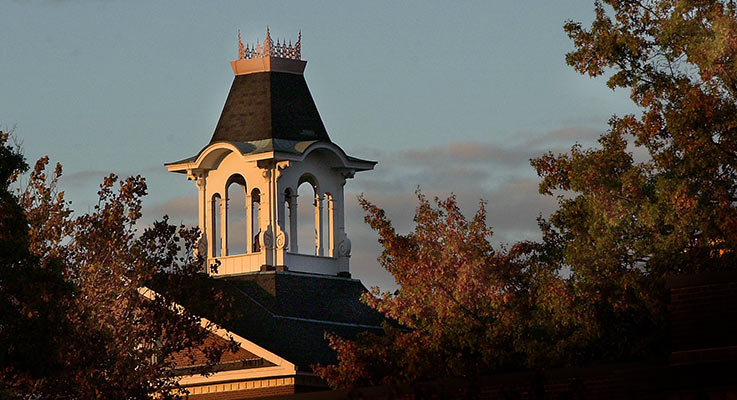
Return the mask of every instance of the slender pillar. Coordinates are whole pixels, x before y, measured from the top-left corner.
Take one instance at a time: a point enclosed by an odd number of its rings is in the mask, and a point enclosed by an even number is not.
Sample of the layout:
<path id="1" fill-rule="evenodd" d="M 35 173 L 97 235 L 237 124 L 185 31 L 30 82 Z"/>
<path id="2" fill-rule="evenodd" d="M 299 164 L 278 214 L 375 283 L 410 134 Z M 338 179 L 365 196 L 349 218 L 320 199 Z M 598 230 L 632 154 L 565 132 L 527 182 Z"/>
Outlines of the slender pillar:
<path id="1" fill-rule="evenodd" d="M 337 187 L 337 191 L 334 194 L 334 227 L 335 231 L 334 235 L 337 243 L 335 251 L 338 262 L 338 267 L 339 273 L 344 273 L 349 274 L 350 241 L 345 233 L 344 214 L 344 188 L 345 180 L 343 180 L 341 184 Z"/>
<path id="2" fill-rule="evenodd" d="M 289 231 L 290 239 L 290 251 L 293 253 L 298 253 L 297 226 L 297 203 L 298 205 L 297 199 L 298 195 L 293 193 L 289 196 L 288 200 L 289 208 L 290 232 Z"/>
<path id="3" fill-rule="evenodd" d="M 316 250 L 315 254 L 319 256 L 323 256 L 323 236 L 322 227 L 323 205 L 323 198 L 319 193 L 315 193 L 315 236 Z"/>
<path id="4" fill-rule="evenodd" d="M 227 228 L 228 230 L 227 222 L 228 204 L 227 206 L 228 200 L 226 195 L 225 199 L 221 199 L 220 203 L 221 223 L 221 256 L 228 256 L 227 239 Z"/>
<path id="5" fill-rule="evenodd" d="M 208 226 L 206 232 L 208 243 L 208 258 L 214 258 L 216 254 L 216 245 L 217 247 L 215 230 L 216 224 L 216 212 L 214 209 L 214 204 L 215 200 L 214 197 L 211 197 L 206 200 L 206 219 L 210 221 L 209 228 Z"/>
<path id="6" fill-rule="evenodd" d="M 246 210 L 246 253 L 253 253 L 253 234 L 254 236 L 253 227 L 253 211 L 252 196 L 247 191 L 245 196 Z"/>
<path id="7" fill-rule="evenodd" d="M 196 177 L 196 185 L 198 188 L 198 201 L 199 205 L 198 220 L 198 224 L 201 234 L 204 234 L 206 231 L 206 212 L 207 206 L 206 187 L 204 174 L 203 174 Z"/>
<path id="8" fill-rule="evenodd" d="M 334 205 L 334 199 L 332 195 L 326 195 L 327 205 L 328 203 L 327 212 L 327 232 L 326 232 L 328 240 L 328 256 L 333 257 L 334 255 L 335 244 Z"/>

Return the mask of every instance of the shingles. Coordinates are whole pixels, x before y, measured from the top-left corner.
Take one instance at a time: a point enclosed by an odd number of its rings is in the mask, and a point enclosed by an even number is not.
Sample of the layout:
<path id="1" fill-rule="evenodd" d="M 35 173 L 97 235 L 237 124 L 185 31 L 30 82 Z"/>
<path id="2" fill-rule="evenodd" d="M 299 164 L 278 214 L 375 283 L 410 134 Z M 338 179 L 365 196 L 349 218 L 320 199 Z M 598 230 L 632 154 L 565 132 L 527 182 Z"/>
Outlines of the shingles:
<path id="1" fill-rule="evenodd" d="M 359 281 L 275 272 L 264 274 L 254 274 L 223 280 L 237 289 L 242 296 L 237 304 L 247 310 L 245 317 L 233 326 L 235 332 L 300 366 L 306 368 L 314 364 L 327 364 L 336 362 L 335 353 L 329 348 L 325 335 L 326 331 L 348 338 L 355 338 L 358 333 L 368 330 L 380 333 L 380 330 L 367 328 L 366 326 L 380 327 L 382 316 L 359 301 L 359 297 L 366 290 Z"/>
<path id="2" fill-rule="evenodd" d="M 328 320 L 336 322 L 363 325 L 380 325 L 382 320 L 380 315 L 361 302 L 359 297 L 367 290 L 358 280 L 313 276 L 309 275 L 272 272 L 264 274 L 254 274 L 228 279 L 233 285 L 261 303 L 274 313 L 282 316 L 318 320 Z"/>
<path id="3" fill-rule="evenodd" d="M 227 321 L 214 320 L 207 309 L 198 309 L 196 300 L 184 299 L 179 302 L 196 314 L 207 318 L 229 330 L 303 368 L 309 369 L 311 365 L 336 363 L 336 353 L 329 347 L 324 333 L 329 332 L 348 338 L 355 338 L 360 332 L 369 331 L 380 333 L 381 315 L 360 302 L 359 296 L 367 290 L 358 280 L 334 278 L 292 273 L 268 272 L 223 279 L 205 279 L 202 284 L 214 285 L 216 289 L 228 294 L 232 306 L 238 317 Z"/>
<path id="4" fill-rule="evenodd" d="M 303 75 L 277 72 L 263 72 L 235 76 L 232 86 L 210 143 L 222 141 L 237 142 L 248 142 L 266 139 L 282 139 L 299 141 L 318 140 L 330 142 L 329 138 Z"/>

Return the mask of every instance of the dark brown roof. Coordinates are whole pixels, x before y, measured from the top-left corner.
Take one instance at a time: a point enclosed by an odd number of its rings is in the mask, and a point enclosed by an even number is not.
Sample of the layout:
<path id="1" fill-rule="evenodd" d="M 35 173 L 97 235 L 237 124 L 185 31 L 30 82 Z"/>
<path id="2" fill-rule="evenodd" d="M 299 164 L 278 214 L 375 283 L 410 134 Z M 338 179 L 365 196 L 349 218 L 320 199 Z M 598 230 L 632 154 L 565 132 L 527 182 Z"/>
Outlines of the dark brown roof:
<path id="1" fill-rule="evenodd" d="M 266 139 L 283 139 L 300 141 L 315 140 L 331 142 L 306 83 L 304 75 L 269 71 L 235 76 L 221 115 L 210 143 L 222 141 L 239 142 L 248 142 Z"/>

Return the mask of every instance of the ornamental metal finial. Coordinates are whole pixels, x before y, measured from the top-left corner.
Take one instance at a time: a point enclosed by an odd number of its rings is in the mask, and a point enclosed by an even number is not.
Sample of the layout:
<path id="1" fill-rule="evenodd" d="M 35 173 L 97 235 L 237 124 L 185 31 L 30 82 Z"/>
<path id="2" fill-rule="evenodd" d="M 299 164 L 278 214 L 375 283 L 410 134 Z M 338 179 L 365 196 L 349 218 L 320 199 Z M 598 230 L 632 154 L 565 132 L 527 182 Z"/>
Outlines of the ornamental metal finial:
<path id="1" fill-rule="evenodd" d="M 239 29 L 238 31 L 238 60 L 244 60 L 246 57 L 246 51 L 244 47 L 243 43 L 241 39 L 241 34 Z"/>
<path id="2" fill-rule="evenodd" d="M 295 50 L 297 59 L 301 59 L 301 30 L 300 28 L 298 35 L 298 39 L 295 45 L 294 50 Z"/>
<path id="3" fill-rule="evenodd" d="M 238 43 L 239 41 L 238 56 L 239 60 L 258 58 L 270 57 L 301 60 L 301 30 L 299 31 L 298 40 L 293 46 L 290 39 L 289 45 L 284 41 L 278 40 L 275 44 L 270 35 L 270 30 L 267 25 L 266 33 L 266 37 L 262 44 L 257 41 L 255 45 L 248 44 L 244 47 L 241 40 L 240 29 L 238 32 Z"/>
<path id="4" fill-rule="evenodd" d="M 266 33 L 266 37 L 264 41 L 262 49 L 263 53 L 263 57 L 266 57 L 270 56 L 272 51 L 273 45 L 270 35 L 269 27 L 267 25 Z"/>

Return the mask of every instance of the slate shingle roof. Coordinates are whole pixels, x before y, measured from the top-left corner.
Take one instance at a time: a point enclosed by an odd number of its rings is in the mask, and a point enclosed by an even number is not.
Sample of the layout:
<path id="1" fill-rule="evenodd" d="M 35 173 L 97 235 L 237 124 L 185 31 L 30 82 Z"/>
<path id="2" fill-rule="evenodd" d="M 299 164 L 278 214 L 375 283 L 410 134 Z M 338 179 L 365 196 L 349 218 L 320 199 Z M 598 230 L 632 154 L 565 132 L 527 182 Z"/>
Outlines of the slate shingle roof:
<path id="1" fill-rule="evenodd" d="M 271 71 L 242 75 L 236 75 L 210 143 L 222 141 L 239 142 L 248 142 L 266 139 L 282 139 L 298 141 L 316 140 L 330 142 L 328 135 L 306 83 L 303 75 Z"/>
<path id="2" fill-rule="evenodd" d="M 297 365 L 300 369 L 310 371 L 310 365 L 336 363 L 336 356 L 324 337 L 325 332 L 331 332 L 346 338 L 355 338 L 358 333 L 365 331 L 381 332 L 382 315 L 360 302 L 359 297 L 367 290 L 359 280 L 277 271 L 271 271 L 224 278 L 204 280 L 203 284 L 214 285 L 216 290 L 226 293 L 231 305 L 239 316 L 228 321 L 220 321 L 210 316 L 207 309 L 198 309 L 198 302 L 191 299 L 182 299 L 178 302 L 196 314 L 209 319 L 223 327 Z"/>

